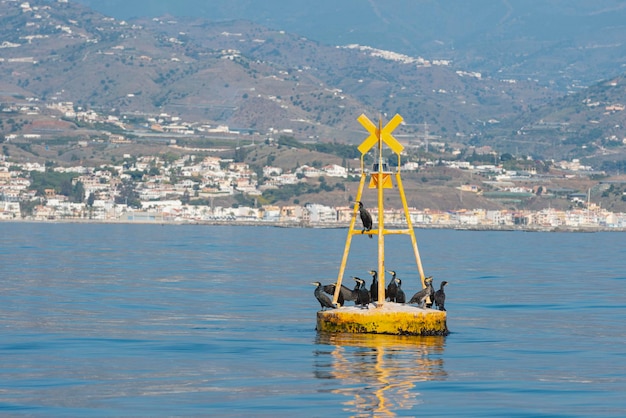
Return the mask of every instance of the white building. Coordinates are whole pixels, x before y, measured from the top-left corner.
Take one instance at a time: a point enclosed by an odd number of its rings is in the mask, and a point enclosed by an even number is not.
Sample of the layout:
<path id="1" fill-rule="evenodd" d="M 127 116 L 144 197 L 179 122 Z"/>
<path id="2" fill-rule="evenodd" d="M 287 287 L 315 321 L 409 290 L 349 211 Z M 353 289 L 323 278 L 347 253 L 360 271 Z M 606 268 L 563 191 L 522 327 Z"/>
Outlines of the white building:
<path id="1" fill-rule="evenodd" d="M 348 173 L 346 168 L 336 164 L 331 164 L 323 167 L 322 170 L 327 175 L 333 177 L 340 177 L 347 178 Z"/>
<path id="2" fill-rule="evenodd" d="M 317 204 L 306 204 L 305 207 L 309 214 L 308 219 L 313 223 L 336 222 L 337 218 L 337 211 L 335 208 L 323 205 Z"/>
<path id="3" fill-rule="evenodd" d="M 320 170 L 314 167 L 306 165 L 304 165 L 300 167 L 295 171 L 296 174 L 300 174 L 308 178 L 313 178 L 322 176 L 324 173 Z"/>

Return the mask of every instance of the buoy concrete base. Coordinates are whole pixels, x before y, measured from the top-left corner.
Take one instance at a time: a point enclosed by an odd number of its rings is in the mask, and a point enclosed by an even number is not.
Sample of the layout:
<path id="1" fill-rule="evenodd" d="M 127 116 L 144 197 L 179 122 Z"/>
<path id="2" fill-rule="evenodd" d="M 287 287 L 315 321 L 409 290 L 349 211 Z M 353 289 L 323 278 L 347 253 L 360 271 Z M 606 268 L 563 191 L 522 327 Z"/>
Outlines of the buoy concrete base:
<path id="1" fill-rule="evenodd" d="M 427 308 L 421 308 L 409 305 L 386 302 L 380 307 L 375 303 L 369 304 L 369 309 L 353 306 L 326 310 L 317 312 L 317 331 L 328 332 L 363 333 L 401 335 L 447 335 L 449 331 L 446 322 L 446 312 Z"/>

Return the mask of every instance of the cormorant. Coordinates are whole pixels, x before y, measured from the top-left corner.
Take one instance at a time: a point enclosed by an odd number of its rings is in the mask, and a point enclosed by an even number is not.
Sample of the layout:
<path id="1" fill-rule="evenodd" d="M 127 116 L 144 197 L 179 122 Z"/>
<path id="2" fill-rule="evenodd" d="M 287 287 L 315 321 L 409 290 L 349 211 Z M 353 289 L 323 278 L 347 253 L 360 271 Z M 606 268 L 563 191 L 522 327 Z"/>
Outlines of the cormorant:
<path id="1" fill-rule="evenodd" d="M 357 286 L 355 288 L 357 291 L 357 298 L 355 304 L 367 307 L 371 301 L 369 292 L 365 286 L 365 281 L 356 276 L 352 278 L 357 282 Z"/>
<path id="2" fill-rule="evenodd" d="M 402 304 L 406 303 L 406 297 L 404 292 L 401 288 L 401 279 L 397 278 L 395 278 L 396 283 L 397 281 L 396 299 L 396 303 L 402 303 Z"/>
<path id="3" fill-rule="evenodd" d="M 346 301 L 352 301 L 356 300 L 356 293 L 351 289 L 342 284 L 340 290 L 340 294 L 342 298 Z M 332 284 L 324 286 L 324 291 L 327 293 L 334 295 L 335 288 L 335 284 Z"/>
<path id="4" fill-rule="evenodd" d="M 396 278 L 396 272 L 394 271 L 388 271 L 392 276 L 392 278 L 387 287 L 386 292 L 386 299 L 388 299 L 392 302 L 396 302 L 397 292 L 397 284 L 395 280 Z"/>
<path id="5" fill-rule="evenodd" d="M 369 272 L 372 277 L 372 283 L 370 287 L 370 292 L 371 300 L 374 302 L 378 301 L 378 285 L 379 285 L 377 277 L 377 271 L 375 270 L 370 270 Z"/>
<path id="6" fill-rule="evenodd" d="M 420 307 L 424 307 L 427 298 L 430 294 L 432 289 L 432 277 L 426 277 L 424 281 L 427 286 L 421 290 L 413 295 L 409 302 L 409 304 L 417 303 Z"/>
<path id="7" fill-rule="evenodd" d="M 439 290 L 436 291 L 434 295 L 434 303 L 438 308 L 441 311 L 446 311 L 445 306 L 445 300 L 446 296 L 444 290 L 444 286 L 446 286 L 448 282 L 446 281 L 442 281 Z"/>
<path id="8" fill-rule="evenodd" d="M 430 280 L 427 285 L 427 287 L 429 290 L 429 299 L 427 299 L 426 303 L 426 307 L 429 308 L 431 308 L 434 302 L 434 298 L 435 292 L 433 287 L 432 284 L 433 279 L 432 276 L 429 276 Z"/>
<path id="9" fill-rule="evenodd" d="M 323 293 L 323 287 L 321 283 L 319 282 L 312 282 L 312 284 L 317 286 L 314 292 L 314 294 L 316 298 L 319 302 L 323 311 L 326 308 L 334 308 L 334 307 L 331 300 L 327 295 Z"/>
<path id="10" fill-rule="evenodd" d="M 338 297 L 337 303 L 342 307 L 345 303 L 344 293 L 344 289 L 350 294 L 351 294 L 351 290 L 343 285 L 342 284 Z M 334 295 L 336 287 L 336 283 L 325 285 L 323 287 L 324 292 L 334 297 Z"/>
<path id="11" fill-rule="evenodd" d="M 360 283 L 356 281 L 355 286 L 351 291 L 351 296 L 352 300 L 355 302 L 355 305 L 359 304 L 358 299 L 359 301 L 359 295 Z"/>
<path id="12" fill-rule="evenodd" d="M 363 202 L 358 201 L 355 203 L 358 203 L 359 207 L 359 213 L 363 226 L 362 234 L 366 232 L 371 230 L 373 226 L 373 222 L 371 214 L 367 211 L 362 203 Z M 372 234 L 368 234 L 369 238 L 373 238 Z"/>

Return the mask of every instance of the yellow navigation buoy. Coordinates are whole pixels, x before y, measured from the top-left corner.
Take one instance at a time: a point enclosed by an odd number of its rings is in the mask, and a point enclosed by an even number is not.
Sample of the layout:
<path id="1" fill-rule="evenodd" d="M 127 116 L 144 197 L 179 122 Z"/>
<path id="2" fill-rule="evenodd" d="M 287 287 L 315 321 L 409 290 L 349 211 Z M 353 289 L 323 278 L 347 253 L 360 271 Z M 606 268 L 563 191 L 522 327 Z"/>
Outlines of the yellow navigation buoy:
<path id="1" fill-rule="evenodd" d="M 354 208 L 354 212 L 350 223 L 343 256 L 339 271 L 332 302 L 336 307 L 353 236 L 358 235 L 365 236 L 372 235 L 378 238 L 378 299 L 369 305 L 369 309 L 358 307 L 342 307 L 317 313 L 317 331 L 409 335 L 447 335 L 446 312 L 385 301 L 385 236 L 390 234 L 409 235 L 415 255 L 417 269 L 423 289 L 425 276 L 423 268 L 400 174 L 401 168 L 401 153 L 405 147 L 392 136 L 393 130 L 402 123 L 403 119 L 398 113 L 383 127 L 380 119 L 378 127 L 363 114 L 357 119 L 370 134 L 358 147 L 361 154 L 361 176 L 356 201 L 361 202 L 367 174 L 364 163 L 365 155 L 377 144 L 378 163 L 374 165 L 374 170 L 371 174 L 369 188 L 377 188 L 378 206 L 378 228 L 369 230 L 367 235 L 355 227 L 358 210 L 358 204 Z M 387 164 L 383 164 L 383 142 L 397 155 L 398 162 L 395 173 L 395 178 L 403 207 L 407 228 L 386 229 L 384 221 L 384 189 L 392 188 L 392 173 L 387 170 Z"/>
<path id="2" fill-rule="evenodd" d="M 328 332 L 361 333 L 387 334 L 398 335 L 447 335 L 446 312 L 427 308 L 423 309 L 409 305 L 387 302 L 383 305 L 366 309 L 351 306 L 317 312 L 317 330 Z"/>

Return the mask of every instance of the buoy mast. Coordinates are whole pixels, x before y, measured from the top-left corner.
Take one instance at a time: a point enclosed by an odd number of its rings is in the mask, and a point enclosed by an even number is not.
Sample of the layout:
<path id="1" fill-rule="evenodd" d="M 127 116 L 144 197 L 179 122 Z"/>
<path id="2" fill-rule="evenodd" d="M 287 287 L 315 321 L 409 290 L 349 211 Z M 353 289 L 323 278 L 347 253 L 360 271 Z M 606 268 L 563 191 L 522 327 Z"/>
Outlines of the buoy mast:
<path id="1" fill-rule="evenodd" d="M 364 161 L 366 155 L 373 147 L 377 145 L 377 164 L 374 164 L 374 170 L 371 174 L 369 188 L 377 188 L 378 212 L 378 227 L 368 232 L 378 236 L 378 295 L 377 306 L 382 306 L 385 301 L 385 234 L 405 234 L 410 236 L 422 287 L 424 287 L 425 276 L 422 265 L 403 186 L 401 178 L 401 153 L 404 149 L 403 145 L 390 134 L 402 123 L 403 119 L 398 113 L 383 127 L 381 118 L 377 126 L 363 114 L 357 119 L 370 134 L 358 148 L 361 154 L 360 163 L 361 171 L 359 187 L 357 194 L 356 201 L 361 201 L 367 174 Z M 407 229 L 386 229 L 384 217 L 384 188 L 393 188 L 390 171 L 386 171 L 387 164 L 383 161 L 383 142 L 397 155 L 398 162 L 395 174 L 395 178 L 402 203 L 405 217 L 407 224 Z M 333 299 L 333 303 L 337 303 L 339 292 L 343 278 L 353 235 L 362 233 L 355 227 L 357 216 L 358 208 L 355 204 L 353 215 L 350 224 L 343 256 L 337 279 L 337 286 Z"/>

